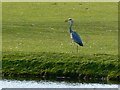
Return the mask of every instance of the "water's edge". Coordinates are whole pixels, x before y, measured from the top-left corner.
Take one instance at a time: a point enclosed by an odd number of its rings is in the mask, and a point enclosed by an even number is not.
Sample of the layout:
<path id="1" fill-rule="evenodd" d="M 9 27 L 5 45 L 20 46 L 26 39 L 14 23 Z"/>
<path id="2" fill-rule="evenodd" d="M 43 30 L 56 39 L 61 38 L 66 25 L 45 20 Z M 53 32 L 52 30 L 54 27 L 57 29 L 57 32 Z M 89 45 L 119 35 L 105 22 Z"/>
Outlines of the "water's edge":
<path id="1" fill-rule="evenodd" d="M 1 83 L 0 88 L 118 88 L 118 85 L 116 84 L 104 84 L 90 83 L 72 83 L 61 81 L 62 82 L 54 81 L 55 82 L 51 81 L 44 80 L 38 81 L 30 81 L 22 80 L 24 81 L 16 80 L 9 80 L 3 79 L 5 80 L 0 80 L 0 85 Z"/>

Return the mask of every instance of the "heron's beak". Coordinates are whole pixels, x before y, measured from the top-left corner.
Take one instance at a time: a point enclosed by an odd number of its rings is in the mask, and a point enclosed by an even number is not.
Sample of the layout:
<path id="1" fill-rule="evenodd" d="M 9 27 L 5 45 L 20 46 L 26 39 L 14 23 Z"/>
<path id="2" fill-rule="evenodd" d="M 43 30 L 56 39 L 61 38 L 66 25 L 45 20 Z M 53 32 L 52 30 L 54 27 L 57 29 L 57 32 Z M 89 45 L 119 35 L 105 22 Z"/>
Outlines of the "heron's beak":
<path id="1" fill-rule="evenodd" d="M 65 20 L 65 22 L 68 22 L 68 20 Z"/>

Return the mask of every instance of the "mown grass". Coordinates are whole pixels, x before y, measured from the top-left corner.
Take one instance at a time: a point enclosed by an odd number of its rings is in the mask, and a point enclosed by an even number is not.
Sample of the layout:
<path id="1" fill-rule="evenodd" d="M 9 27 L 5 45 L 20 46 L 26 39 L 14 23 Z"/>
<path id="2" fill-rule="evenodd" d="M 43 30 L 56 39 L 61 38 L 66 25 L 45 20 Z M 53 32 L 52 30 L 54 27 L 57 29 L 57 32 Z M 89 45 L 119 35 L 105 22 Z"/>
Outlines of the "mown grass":
<path id="1" fill-rule="evenodd" d="M 118 57 L 117 59 L 118 51 L 118 24 L 117 26 L 118 18 L 117 3 L 38 3 L 40 2 L 35 3 L 3 3 L 3 14 L 2 26 L 3 32 L 3 42 L 2 40 L 3 46 L 3 75 L 32 75 L 52 77 L 60 76 L 71 77 L 84 78 L 91 77 L 95 78 L 97 77 L 102 78 L 100 77 L 105 77 L 109 79 L 118 79 L 120 75 L 119 70 L 120 65 L 118 63 Z M 79 47 L 79 53 L 76 52 L 76 45 L 71 45 L 71 41 L 68 28 L 69 24 L 64 22 L 69 17 L 73 18 L 74 22 L 73 29 L 77 31 L 80 35 L 84 43 L 84 47 Z"/>
<path id="2" fill-rule="evenodd" d="M 70 24 L 63 22 L 69 17 L 73 18 L 74 22 L 73 30 L 75 30 L 80 34 L 84 44 L 84 48 L 79 47 L 79 54 L 94 54 L 99 53 L 114 54 L 114 55 L 118 54 L 118 40 L 117 33 L 118 35 L 117 17 L 118 19 L 117 12 L 117 3 L 80 3 L 82 4 L 76 3 L 56 3 L 56 6 L 52 3 L 3 3 L 3 51 L 7 52 L 10 51 L 36 52 L 54 52 L 67 53 L 76 52 L 75 49 L 74 51 L 75 47 L 71 46 L 71 41 L 68 28 Z"/>

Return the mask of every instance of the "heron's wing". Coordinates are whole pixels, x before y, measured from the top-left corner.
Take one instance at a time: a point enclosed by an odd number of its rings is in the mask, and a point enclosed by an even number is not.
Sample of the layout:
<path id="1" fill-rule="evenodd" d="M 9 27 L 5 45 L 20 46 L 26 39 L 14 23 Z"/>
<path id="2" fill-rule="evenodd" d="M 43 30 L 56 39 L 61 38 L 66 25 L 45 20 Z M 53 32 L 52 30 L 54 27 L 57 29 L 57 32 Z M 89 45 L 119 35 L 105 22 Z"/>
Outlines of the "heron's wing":
<path id="1" fill-rule="evenodd" d="M 78 32 L 73 31 L 75 32 L 70 33 L 72 34 L 72 39 L 81 46 L 83 46 L 83 45 L 82 41 L 80 37 L 77 33 Z"/>

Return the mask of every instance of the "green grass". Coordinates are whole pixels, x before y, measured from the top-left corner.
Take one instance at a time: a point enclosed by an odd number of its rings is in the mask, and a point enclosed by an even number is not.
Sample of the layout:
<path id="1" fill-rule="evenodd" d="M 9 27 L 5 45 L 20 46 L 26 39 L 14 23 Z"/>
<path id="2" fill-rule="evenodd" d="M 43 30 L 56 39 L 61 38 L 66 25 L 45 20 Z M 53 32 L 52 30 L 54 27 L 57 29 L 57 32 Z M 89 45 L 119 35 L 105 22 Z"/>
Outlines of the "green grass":
<path id="1" fill-rule="evenodd" d="M 118 53 L 118 35 L 117 37 L 118 32 L 117 19 L 117 3 L 82 3 L 82 6 L 78 3 L 55 3 L 57 4 L 51 3 L 3 3 L 3 51 L 7 52 L 9 51 L 13 51 L 34 52 L 55 52 L 70 53 L 74 51 L 75 53 L 75 47 L 71 46 L 71 41 L 68 28 L 70 24 L 63 22 L 69 17 L 73 18 L 74 22 L 73 30 L 75 30 L 80 34 L 84 44 L 84 47 L 79 47 L 79 53 L 82 54 L 94 54 L 99 53 L 112 54 L 117 55 Z M 88 7 L 88 10 L 84 9 Z"/>
<path id="2" fill-rule="evenodd" d="M 4 55 L 3 60 L 4 58 L 3 65 L 3 71 L 2 71 L 4 76 L 9 76 L 14 77 L 12 76 L 23 77 L 37 77 L 42 78 L 43 76 L 47 78 L 52 78 L 63 77 L 67 78 L 68 77 L 76 79 L 91 80 L 89 79 L 99 80 L 97 79 L 102 80 L 102 78 L 105 78 L 105 80 L 119 80 L 120 71 L 119 73 L 119 71 L 120 65 L 117 60 L 118 56 L 116 55 L 98 54 L 100 55 L 94 54 L 96 55 L 87 55 L 79 56 L 67 54 L 61 53 L 45 53 L 47 52 L 40 53 L 42 52 L 36 53 L 26 53 L 20 52 L 22 53 L 15 52 L 11 52 L 13 53 L 3 53 Z M 109 59 L 109 63 L 108 61 Z"/>
<path id="3" fill-rule="evenodd" d="M 2 3 L 3 8 L 2 27 L 3 42 L 2 40 L 3 48 L 3 73 L 10 73 L 14 74 L 21 73 L 19 74 L 25 73 L 29 74 L 30 73 L 43 73 L 48 72 L 47 77 L 50 73 L 50 75 L 54 75 L 58 74 L 63 75 L 71 75 L 78 71 L 79 73 L 77 74 L 79 78 L 83 75 L 83 76 L 90 75 L 94 76 L 94 74 L 107 77 L 116 79 L 115 78 L 120 75 L 119 70 L 120 65 L 116 63 L 119 61 L 117 57 L 118 53 L 118 14 L 118 4 L 116 3 L 59 3 L 40 3 Z M 71 45 L 71 41 L 69 31 L 69 23 L 63 22 L 70 17 L 73 18 L 74 22 L 73 30 L 77 31 L 80 35 L 84 43 L 84 47 L 79 47 L 79 52 L 77 53 L 76 49 L 76 45 Z M 103 69 L 109 70 L 104 74 Z M 82 67 L 85 68 L 81 73 Z M 47 68 L 46 64 L 51 66 Z M 95 72 L 98 71 L 99 75 Z M 112 71 L 110 65 L 112 65 Z"/>

